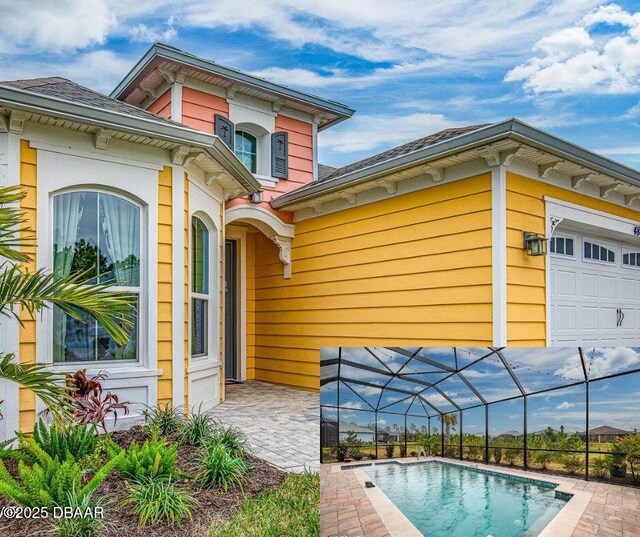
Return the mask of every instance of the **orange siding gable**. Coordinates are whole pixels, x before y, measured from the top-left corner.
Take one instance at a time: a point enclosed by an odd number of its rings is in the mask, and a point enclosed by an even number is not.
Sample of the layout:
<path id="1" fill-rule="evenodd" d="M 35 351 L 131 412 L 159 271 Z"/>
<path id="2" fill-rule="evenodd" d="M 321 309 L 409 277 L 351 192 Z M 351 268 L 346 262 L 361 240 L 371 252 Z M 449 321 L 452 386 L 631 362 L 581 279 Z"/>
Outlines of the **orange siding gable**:
<path id="1" fill-rule="evenodd" d="M 255 271 L 255 291 L 247 289 L 248 376 L 253 365 L 255 378 L 310 389 L 319 389 L 319 349 L 324 346 L 396 345 L 401 346 L 486 346 L 492 343 L 492 273 L 491 184 L 490 173 L 299 222 L 292 245 L 292 279 L 284 280 L 277 247 L 261 233 L 255 233 L 255 250 L 247 240 L 247 277 Z"/>
<path id="2" fill-rule="evenodd" d="M 171 90 L 167 90 L 166 92 L 155 101 L 148 107 L 148 111 L 169 119 L 171 118 Z"/>
<path id="3" fill-rule="evenodd" d="M 229 117 L 229 106 L 225 98 L 213 95 L 187 87 L 183 87 L 182 119 L 182 123 L 192 128 L 205 132 L 214 134 L 214 115 L 218 114 Z"/>

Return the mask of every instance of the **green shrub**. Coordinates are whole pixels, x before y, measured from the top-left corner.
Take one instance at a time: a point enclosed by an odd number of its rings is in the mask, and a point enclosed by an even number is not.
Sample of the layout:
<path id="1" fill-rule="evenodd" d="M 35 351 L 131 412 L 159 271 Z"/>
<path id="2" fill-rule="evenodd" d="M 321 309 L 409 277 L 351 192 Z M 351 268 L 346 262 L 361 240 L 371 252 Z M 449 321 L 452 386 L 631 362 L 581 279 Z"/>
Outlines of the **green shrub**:
<path id="1" fill-rule="evenodd" d="M 224 445 L 211 443 L 203 446 L 198 453 L 197 459 L 199 470 L 195 478 L 196 482 L 201 486 L 205 488 L 210 488 L 215 485 L 226 491 L 230 488 L 241 488 L 246 478 L 246 474 L 249 468 L 242 458 L 232 456 L 228 451 Z"/>
<path id="2" fill-rule="evenodd" d="M 395 445 L 391 442 L 385 446 L 386 459 L 387 458 L 393 458 L 395 449 Z"/>
<path id="3" fill-rule="evenodd" d="M 619 457 L 623 454 L 624 460 L 627 464 L 631 473 L 631 477 L 635 483 L 640 483 L 640 434 L 636 432 L 616 439 L 612 447 L 612 451 Z"/>
<path id="4" fill-rule="evenodd" d="M 494 447 L 493 450 L 493 457 L 496 464 L 500 464 L 502 460 L 503 454 L 502 448 L 500 447 Z"/>
<path id="5" fill-rule="evenodd" d="M 584 467 L 584 463 L 582 459 L 576 454 L 572 454 L 570 455 L 565 455 L 562 459 L 562 464 L 565 470 L 567 470 L 569 474 L 573 475 L 579 472 Z"/>
<path id="6" fill-rule="evenodd" d="M 164 404 L 158 404 L 155 408 L 147 409 L 143 412 L 146 426 L 152 433 L 156 433 L 162 436 L 166 436 L 179 433 L 184 423 L 184 417 L 181 408 L 175 408 L 169 403 Z"/>
<path id="7" fill-rule="evenodd" d="M 214 433 L 217 427 L 217 423 L 211 415 L 199 411 L 191 414 L 184 423 L 178 433 L 178 438 L 181 443 L 195 446 L 203 444 L 205 440 L 211 437 Z"/>
<path id="8" fill-rule="evenodd" d="M 139 527 L 145 527 L 148 523 L 154 525 L 162 521 L 180 526 L 183 519 L 192 517 L 191 510 L 198 502 L 195 498 L 182 489 L 178 487 L 171 481 L 160 481 L 145 478 L 131 486 L 124 501 L 124 505 L 130 505 L 133 511 L 139 518 Z"/>
<path id="9" fill-rule="evenodd" d="M 405 443 L 403 442 L 402 441 L 399 445 L 400 457 L 406 457 L 407 448 Z"/>
<path id="10" fill-rule="evenodd" d="M 535 451 L 533 457 L 533 462 L 539 465 L 543 469 L 547 469 L 547 465 L 552 461 L 554 456 L 553 452 L 547 451 Z"/>
<path id="11" fill-rule="evenodd" d="M 75 490 L 77 498 L 81 501 L 86 497 L 90 496 L 104 480 L 108 474 L 120 461 L 120 455 L 116 456 L 96 472 L 93 478 L 87 483 L 83 485 L 84 470 L 81 464 L 70 455 L 63 461 L 53 458 L 38 445 L 33 438 L 24 438 L 22 442 L 25 450 L 29 452 L 35 461 L 31 466 L 23 460 L 19 460 L 18 469 L 21 484 L 10 475 L 5 465 L 0 460 L 0 494 L 25 507 L 41 507 L 67 506 L 69 501 L 68 492 Z"/>
<path id="12" fill-rule="evenodd" d="M 77 461 L 90 454 L 94 451 L 98 442 L 98 438 L 96 434 L 96 425 L 80 424 L 68 425 L 54 424 L 48 427 L 41 419 L 34 425 L 33 438 L 37 445 L 52 458 L 57 458 L 61 461 L 67 460 L 68 455 Z M 30 437 L 23 434 L 19 434 L 19 439 L 21 446 L 25 439 Z M 35 462 L 28 451 L 24 454 L 31 462 Z"/>
<path id="13" fill-rule="evenodd" d="M 230 454 L 235 457 L 243 457 L 247 450 L 246 439 L 243 433 L 238 429 L 232 426 L 227 427 L 217 426 L 213 430 L 206 442 L 210 441 L 225 446 Z"/>
<path id="14" fill-rule="evenodd" d="M 166 478 L 177 477 L 179 473 L 176 466 L 178 445 L 174 444 L 167 445 L 167 438 L 160 439 L 155 435 L 140 447 L 136 441 L 132 442 L 126 451 L 113 442 L 106 443 L 105 448 L 109 459 L 123 453 L 117 468 L 126 479 L 133 481 L 139 481 L 144 478 Z"/>
<path id="15" fill-rule="evenodd" d="M 599 478 L 606 478 L 609 472 L 610 461 L 605 457 L 594 457 L 590 462 L 590 469 L 593 476 Z"/>
<path id="16" fill-rule="evenodd" d="M 104 531 L 114 525 L 100 516 L 94 517 L 86 516 L 88 517 L 66 517 L 55 519 L 53 526 L 48 533 L 56 537 L 98 537 L 103 535 Z M 78 509 L 83 513 L 90 509 L 95 513 L 96 508 L 101 508 L 105 513 L 105 507 L 102 499 L 93 500 L 90 496 L 78 497 L 75 490 L 67 492 L 68 498 L 68 506 L 74 509 Z"/>

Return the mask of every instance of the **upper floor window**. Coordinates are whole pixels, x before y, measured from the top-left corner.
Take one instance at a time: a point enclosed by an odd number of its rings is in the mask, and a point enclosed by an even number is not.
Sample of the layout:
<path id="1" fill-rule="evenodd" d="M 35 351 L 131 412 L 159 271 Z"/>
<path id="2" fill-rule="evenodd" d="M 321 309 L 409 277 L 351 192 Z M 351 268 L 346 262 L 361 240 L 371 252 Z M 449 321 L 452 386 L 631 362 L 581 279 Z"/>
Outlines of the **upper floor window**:
<path id="1" fill-rule="evenodd" d="M 248 170 L 253 173 L 257 173 L 257 148 L 258 146 L 256 137 L 247 132 L 237 130 L 235 134 L 235 154 Z"/>
<path id="2" fill-rule="evenodd" d="M 113 289 L 125 291 L 138 297 L 136 311 L 138 310 L 141 289 L 140 258 L 141 209 L 136 205 L 117 196 L 101 192 L 84 191 L 61 194 L 55 197 L 53 203 L 54 213 L 53 217 L 54 235 L 53 239 L 54 271 L 62 275 L 81 273 L 95 282 L 113 284 Z M 55 306 L 53 316 L 53 362 L 101 361 L 108 360 L 134 360 L 138 358 L 138 325 L 136 313 L 135 327 L 127 344 L 119 346 L 96 320 L 82 322 L 71 317 Z"/>
<path id="3" fill-rule="evenodd" d="M 191 285 L 192 307 L 192 333 L 191 352 L 192 356 L 203 356 L 207 354 L 208 344 L 209 281 L 209 232 L 203 221 L 196 217 L 192 217 L 191 228 L 191 258 L 192 264 Z"/>

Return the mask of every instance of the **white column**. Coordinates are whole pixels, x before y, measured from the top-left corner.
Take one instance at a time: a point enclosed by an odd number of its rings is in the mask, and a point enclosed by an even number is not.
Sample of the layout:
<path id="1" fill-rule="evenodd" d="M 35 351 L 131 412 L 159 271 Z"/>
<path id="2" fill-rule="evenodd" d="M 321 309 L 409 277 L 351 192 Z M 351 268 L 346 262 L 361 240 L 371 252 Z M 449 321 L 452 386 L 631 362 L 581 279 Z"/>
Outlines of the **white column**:
<path id="1" fill-rule="evenodd" d="M 499 165 L 491 167 L 492 188 L 492 268 L 493 308 L 493 346 L 505 346 L 507 342 L 507 246 L 506 233 L 507 229 L 506 216 L 506 165 Z"/>
<path id="2" fill-rule="evenodd" d="M 173 278 L 172 285 L 172 299 L 173 303 L 172 314 L 172 374 L 173 380 L 172 384 L 173 404 L 174 408 L 184 404 L 184 378 L 185 374 L 184 353 L 184 226 L 184 170 L 182 166 L 172 166 L 172 274 Z"/>

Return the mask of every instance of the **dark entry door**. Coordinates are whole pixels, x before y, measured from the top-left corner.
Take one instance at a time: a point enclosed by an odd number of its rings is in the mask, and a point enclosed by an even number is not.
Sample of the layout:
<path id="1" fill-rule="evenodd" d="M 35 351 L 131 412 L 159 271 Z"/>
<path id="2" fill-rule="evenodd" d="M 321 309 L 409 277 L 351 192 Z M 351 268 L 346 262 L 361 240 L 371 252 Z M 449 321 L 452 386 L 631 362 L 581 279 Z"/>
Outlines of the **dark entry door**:
<path id="1" fill-rule="evenodd" d="M 233 240 L 226 240 L 225 247 L 225 379 L 235 379 L 237 375 L 237 261 L 237 243 Z"/>

